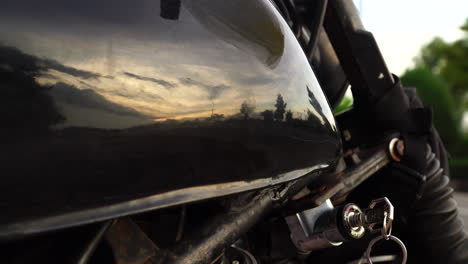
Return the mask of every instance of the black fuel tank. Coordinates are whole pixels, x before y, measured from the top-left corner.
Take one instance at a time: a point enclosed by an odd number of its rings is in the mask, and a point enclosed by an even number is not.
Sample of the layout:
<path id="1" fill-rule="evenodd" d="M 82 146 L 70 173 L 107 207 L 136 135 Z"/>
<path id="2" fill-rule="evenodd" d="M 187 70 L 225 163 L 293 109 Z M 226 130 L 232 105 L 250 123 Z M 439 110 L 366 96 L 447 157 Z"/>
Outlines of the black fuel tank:
<path id="1" fill-rule="evenodd" d="M 248 190 L 292 180 L 317 170 L 333 166 L 340 151 L 340 142 L 332 112 L 304 55 L 293 34 L 269 1 L 158 0 L 3 0 L 0 4 L 0 203 L 0 237 L 24 233 L 33 233 Z"/>

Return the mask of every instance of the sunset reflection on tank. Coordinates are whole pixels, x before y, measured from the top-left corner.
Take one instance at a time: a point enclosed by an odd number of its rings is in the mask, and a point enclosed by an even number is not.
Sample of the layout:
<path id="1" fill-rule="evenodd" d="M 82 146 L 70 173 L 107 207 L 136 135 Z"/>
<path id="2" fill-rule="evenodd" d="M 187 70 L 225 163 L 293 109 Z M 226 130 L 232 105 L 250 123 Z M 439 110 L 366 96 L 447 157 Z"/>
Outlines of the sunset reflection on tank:
<path id="1" fill-rule="evenodd" d="M 2 129 L 0 133 L 2 178 L 9 179 L 0 188 L 3 197 L 14 197 L 16 208 L 30 208 L 11 215 L 12 219 L 108 204 L 189 187 L 230 182 L 246 182 L 291 173 L 297 178 L 316 170 L 332 167 L 338 158 L 341 144 L 333 116 L 316 78 L 294 36 L 269 1 L 211 2 L 205 10 L 191 1 L 182 1 L 177 10 L 164 13 L 159 1 L 137 1 L 129 10 L 127 1 L 96 1 L 86 0 L 74 2 L 49 0 L 26 4 L 21 0 L 6 3 L 0 14 L 0 30 L 0 101 Z M 234 21 L 240 17 L 231 15 L 232 5 L 241 5 L 248 20 Z M 37 193 L 37 185 L 41 191 L 32 201 L 26 194 Z M 9 205 L 0 203 L 0 209 L 7 210 Z"/>

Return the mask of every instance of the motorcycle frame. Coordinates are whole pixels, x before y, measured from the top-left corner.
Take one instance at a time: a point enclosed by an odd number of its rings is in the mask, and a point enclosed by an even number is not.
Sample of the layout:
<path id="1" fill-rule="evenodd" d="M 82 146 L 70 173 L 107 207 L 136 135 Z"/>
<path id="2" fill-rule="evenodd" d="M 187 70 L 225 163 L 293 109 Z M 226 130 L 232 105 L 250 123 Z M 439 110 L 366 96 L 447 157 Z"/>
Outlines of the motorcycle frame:
<path id="1" fill-rule="evenodd" d="M 332 106 L 337 104 L 343 96 L 349 83 L 353 94 L 354 102 L 352 111 L 356 113 L 366 113 L 370 108 L 371 103 L 378 98 L 395 84 L 395 80 L 388 69 L 372 33 L 365 30 L 356 8 L 351 1 L 327 0 L 300 3 L 306 6 L 306 16 L 314 18 L 305 22 L 297 13 L 295 3 L 289 0 L 277 0 L 276 5 L 286 19 L 302 46 L 312 67 L 316 70 L 326 72 L 322 76 L 318 73 L 318 79 L 327 94 L 327 89 L 333 90 Z M 282 206 L 289 201 L 296 192 L 311 183 L 306 177 L 286 185 L 257 192 L 252 198 L 254 202 L 221 215 L 214 222 L 219 225 L 207 224 L 205 228 L 213 230 L 210 234 L 202 238 L 181 242 L 175 247 L 174 252 L 178 252 L 175 263 L 207 263 L 215 257 L 223 248 L 232 244 L 255 224 L 257 220 L 271 212 L 277 206 Z M 386 145 L 381 145 L 373 149 L 364 161 L 344 171 L 335 171 L 334 179 L 341 178 L 341 180 L 333 183 L 323 192 L 312 197 L 305 203 L 318 205 L 328 199 L 343 197 L 366 179 L 390 162 L 389 153 Z M 354 140 L 345 140 L 344 148 L 370 143 L 363 141 L 361 136 Z M 367 117 L 357 114 L 364 117 L 358 123 L 366 125 Z M 318 64 L 315 55 L 319 51 L 321 56 Z M 327 75 L 334 75 L 336 80 L 326 79 Z M 351 126 L 359 126 L 354 122 Z"/>

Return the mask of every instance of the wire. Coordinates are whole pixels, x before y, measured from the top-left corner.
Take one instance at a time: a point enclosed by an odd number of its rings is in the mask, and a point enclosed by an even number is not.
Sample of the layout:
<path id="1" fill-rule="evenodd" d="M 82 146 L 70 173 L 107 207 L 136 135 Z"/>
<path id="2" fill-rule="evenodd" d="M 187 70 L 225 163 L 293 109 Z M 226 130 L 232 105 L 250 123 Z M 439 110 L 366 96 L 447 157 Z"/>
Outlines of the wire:
<path id="1" fill-rule="evenodd" d="M 175 240 L 176 242 L 180 241 L 183 235 L 185 226 L 186 212 L 186 207 L 185 205 L 181 207 L 181 210 L 179 222 L 177 234 Z"/>

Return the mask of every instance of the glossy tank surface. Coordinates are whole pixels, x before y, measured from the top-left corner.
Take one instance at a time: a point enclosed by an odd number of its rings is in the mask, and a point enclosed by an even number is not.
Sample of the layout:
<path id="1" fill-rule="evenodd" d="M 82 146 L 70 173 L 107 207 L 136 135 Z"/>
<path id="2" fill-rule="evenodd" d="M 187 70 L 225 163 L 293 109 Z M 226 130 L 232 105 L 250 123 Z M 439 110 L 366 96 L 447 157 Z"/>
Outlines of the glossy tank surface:
<path id="1" fill-rule="evenodd" d="M 340 142 L 332 113 L 316 79 L 298 43 L 270 2 L 245 0 L 231 1 L 166 1 L 82 0 L 78 1 L 50 0 L 7 0 L 0 3 L 0 172 L 2 183 L 0 187 L 0 235 L 4 237 L 20 233 L 32 233 L 86 222 L 257 188 L 298 178 L 317 170 L 333 166 L 340 151 Z M 114 211 L 105 213 L 98 208 L 114 205 Z M 41 222 L 54 217 L 54 222 Z"/>

